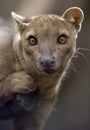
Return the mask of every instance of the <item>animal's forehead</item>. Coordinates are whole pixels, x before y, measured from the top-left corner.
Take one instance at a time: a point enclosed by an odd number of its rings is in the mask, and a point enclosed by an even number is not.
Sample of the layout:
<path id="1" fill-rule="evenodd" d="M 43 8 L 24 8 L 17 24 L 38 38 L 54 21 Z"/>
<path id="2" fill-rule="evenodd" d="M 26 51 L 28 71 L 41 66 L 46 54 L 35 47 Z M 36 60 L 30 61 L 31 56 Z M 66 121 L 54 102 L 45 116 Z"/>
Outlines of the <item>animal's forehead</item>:
<path id="1" fill-rule="evenodd" d="M 35 20 L 40 20 L 47 21 L 51 20 L 55 21 L 57 18 L 58 20 L 62 19 L 62 17 L 57 15 L 51 14 L 46 15 L 34 16 L 30 19 Z"/>
<path id="2" fill-rule="evenodd" d="M 49 34 L 56 35 L 60 34 L 61 33 L 67 33 L 65 34 L 69 35 L 69 31 L 66 23 L 62 17 L 55 15 L 43 15 L 41 16 L 35 16 L 31 18 L 31 21 L 29 26 L 26 31 L 26 37 L 28 37 L 30 35 L 39 35 L 41 37 L 43 35 L 48 35 L 49 37 Z"/>
<path id="3" fill-rule="evenodd" d="M 39 26 L 47 24 L 51 25 L 49 24 L 55 24 L 53 25 L 57 24 L 61 24 L 59 23 L 64 22 L 64 19 L 62 17 L 55 15 L 44 15 L 40 16 L 35 16 L 31 18 L 31 24 L 35 23 L 39 25 Z"/>
<path id="4" fill-rule="evenodd" d="M 31 18 L 30 24 L 27 29 L 28 29 L 27 32 L 33 30 L 35 32 L 37 32 L 37 30 L 39 34 L 39 31 L 42 32 L 44 32 L 48 30 L 49 31 L 55 30 L 53 31 L 57 30 L 56 31 L 64 29 L 65 30 L 66 29 L 67 31 L 67 25 L 63 18 L 57 15 L 44 15 L 40 16 L 35 16 Z"/>

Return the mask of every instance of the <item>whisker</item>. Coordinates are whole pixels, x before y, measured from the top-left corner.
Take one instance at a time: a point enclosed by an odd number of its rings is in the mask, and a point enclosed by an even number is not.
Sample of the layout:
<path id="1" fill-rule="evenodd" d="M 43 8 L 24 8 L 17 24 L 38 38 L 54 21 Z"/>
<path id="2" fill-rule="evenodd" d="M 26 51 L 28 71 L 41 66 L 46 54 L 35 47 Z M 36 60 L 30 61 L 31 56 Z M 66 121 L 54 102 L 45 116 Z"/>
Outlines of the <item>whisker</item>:
<path id="1" fill-rule="evenodd" d="M 82 53 L 80 52 L 76 52 L 76 54 L 78 54 L 82 56 L 89 65 L 89 63 L 87 57 Z"/>
<path id="2" fill-rule="evenodd" d="M 75 54 L 74 53 L 73 58 L 77 58 L 79 55 L 86 61 L 87 65 L 87 67 L 89 67 L 89 63 L 88 58 L 81 52 L 85 52 L 90 51 L 90 49 L 84 48 L 77 48 Z M 79 78 L 80 76 L 80 74 L 76 69 L 75 65 L 71 62 L 71 69 L 76 73 Z"/>
<path id="3" fill-rule="evenodd" d="M 80 75 L 78 71 L 77 71 L 75 66 L 71 61 L 71 69 L 75 72 L 78 77 L 80 77 Z"/>
<path id="4" fill-rule="evenodd" d="M 90 49 L 86 48 L 80 48 L 80 47 L 75 50 L 77 51 L 81 50 L 84 51 L 90 51 Z"/>

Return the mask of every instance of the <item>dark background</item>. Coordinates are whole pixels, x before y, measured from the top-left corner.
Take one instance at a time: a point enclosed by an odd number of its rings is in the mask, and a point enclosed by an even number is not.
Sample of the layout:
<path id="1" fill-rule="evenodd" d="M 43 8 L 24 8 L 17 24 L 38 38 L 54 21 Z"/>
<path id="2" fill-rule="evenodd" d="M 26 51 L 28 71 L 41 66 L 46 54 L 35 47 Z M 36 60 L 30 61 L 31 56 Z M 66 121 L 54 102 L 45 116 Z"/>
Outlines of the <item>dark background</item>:
<path id="1" fill-rule="evenodd" d="M 11 21 L 11 17 L 10 15 L 11 11 L 15 11 L 20 14 L 24 16 L 28 17 L 39 14 L 48 13 L 52 13 L 60 15 L 68 8 L 73 6 L 77 6 L 81 8 L 84 12 L 85 14 L 85 18 L 83 23 L 82 30 L 79 34 L 79 36 L 77 40 L 77 53 L 73 59 L 69 70 L 65 79 L 63 80 L 59 95 L 58 100 L 52 114 L 51 115 L 46 124 L 45 129 L 46 130 L 90 130 L 90 81 L 90 1 L 88 0 L 73 0 L 75 1 L 69 0 L 42 0 L 0 0 L 0 17 L 2 17 L 6 19 Z M 8 130 L 10 125 L 12 121 L 1 121 L 0 124 L 0 130 Z M 78 48 L 82 48 L 79 51 Z"/>

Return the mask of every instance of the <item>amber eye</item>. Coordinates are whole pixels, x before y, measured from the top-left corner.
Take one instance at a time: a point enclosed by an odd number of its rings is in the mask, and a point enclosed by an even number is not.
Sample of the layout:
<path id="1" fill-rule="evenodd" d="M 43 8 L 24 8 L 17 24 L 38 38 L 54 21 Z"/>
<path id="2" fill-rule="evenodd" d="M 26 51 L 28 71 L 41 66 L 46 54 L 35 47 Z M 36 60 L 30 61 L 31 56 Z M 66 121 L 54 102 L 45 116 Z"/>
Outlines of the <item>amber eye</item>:
<path id="1" fill-rule="evenodd" d="M 60 35 L 58 38 L 57 42 L 60 44 L 65 44 L 67 42 L 68 38 L 68 36 L 64 35 Z"/>
<path id="2" fill-rule="evenodd" d="M 36 45 L 37 44 L 37 40 L 36 37 L 32 36 L 31 35 L 28 39 L 29 44 L 32 45 Z"/>

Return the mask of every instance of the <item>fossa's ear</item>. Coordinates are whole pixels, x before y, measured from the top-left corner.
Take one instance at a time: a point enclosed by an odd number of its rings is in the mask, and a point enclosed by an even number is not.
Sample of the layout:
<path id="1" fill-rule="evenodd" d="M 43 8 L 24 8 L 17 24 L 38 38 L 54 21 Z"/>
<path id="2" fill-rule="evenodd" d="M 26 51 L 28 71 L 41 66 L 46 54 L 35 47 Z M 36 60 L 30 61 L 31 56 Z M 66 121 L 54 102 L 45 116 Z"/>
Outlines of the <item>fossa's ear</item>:
<path id="1" fill-rule="evenodd" d="M 64 12 L 63 16 L 64 20 L 65 20 L 70 23 L 74 25 L 77 30 L 80 31 L 81 27 L 81 24 L 84 18 L 84 14 L 82 10 L 80 8 L 76 7 L 72 7 L 68 9 Z"/>
<path id="2" fill-rule="evenodd" d="M 26 19 L 26 18 L 19 15 L 14 12 L 11 13 L 11 14 L 14 21 L 15 21 L 16 27 L 21 34 L 25 28 L 30 24 L 30 19 Z"/>

